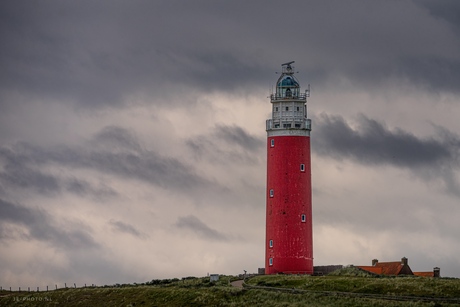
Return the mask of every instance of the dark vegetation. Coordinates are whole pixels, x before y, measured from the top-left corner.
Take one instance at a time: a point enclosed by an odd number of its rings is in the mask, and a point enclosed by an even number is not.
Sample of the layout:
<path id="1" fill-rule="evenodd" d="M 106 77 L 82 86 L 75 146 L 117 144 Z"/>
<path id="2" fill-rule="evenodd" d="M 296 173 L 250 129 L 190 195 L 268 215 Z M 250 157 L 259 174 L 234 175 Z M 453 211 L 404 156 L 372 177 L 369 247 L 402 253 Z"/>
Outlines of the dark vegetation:
<path id="1" fill-rule="evenodd" d="M 386 277 L 367 274 L 354 268 L 347 268 L 332 273 L 327 276 L 283 275 L 257 276 L 247 279 L 244 290 L 234 287 L 229 283 L 237 278 L 230 276 L 221 276 L 218 282 L 210 282 L 209 277 L 198 278 L 194 277 L 154 280 L 141 284 L 128 284 L 97 287 L 59 289 L 47 292 L 21 292 L 0 291 L 0 306 L 166 306 L 330 306 L 460 306 L 460 279 L 448 278 L 429 278 L 409 276 L 401 277 Z"/>

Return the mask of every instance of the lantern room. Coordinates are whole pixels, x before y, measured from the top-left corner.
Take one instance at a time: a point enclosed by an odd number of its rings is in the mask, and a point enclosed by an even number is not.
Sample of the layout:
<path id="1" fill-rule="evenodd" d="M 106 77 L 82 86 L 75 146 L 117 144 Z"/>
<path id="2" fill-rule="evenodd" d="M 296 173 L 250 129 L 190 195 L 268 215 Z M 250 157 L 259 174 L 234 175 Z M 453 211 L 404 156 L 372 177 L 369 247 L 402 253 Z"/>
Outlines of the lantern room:
<path id="1" fill-rule="evenodd" d="M 293 69 L 291 65 L 294 62 L 290 62 L 282 65 L 282 73 L 280 77 L 277 82 L 276 91 L 276 98 L 278 99 L 289 98 L 287 99 L 299 97 L 300 92 L 300 88 L 299 83 L 295 77 L 294 78 L 294 73 Z"/>

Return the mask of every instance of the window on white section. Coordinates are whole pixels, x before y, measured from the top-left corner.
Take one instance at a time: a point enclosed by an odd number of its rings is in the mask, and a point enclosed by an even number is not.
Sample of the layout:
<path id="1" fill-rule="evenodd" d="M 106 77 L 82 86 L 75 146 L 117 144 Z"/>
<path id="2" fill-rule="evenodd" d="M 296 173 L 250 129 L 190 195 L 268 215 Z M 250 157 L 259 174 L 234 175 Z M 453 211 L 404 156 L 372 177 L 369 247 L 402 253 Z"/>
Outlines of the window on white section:
<path id="1" fill-rule="evenodd" d="M 270 189 L 270 190 L 269 194 L 270 192 L 270 197 L 274 197 L 274 190 L 272 189 Z"/>
<path id="2" fill-rule="evenodd" d="M 278 111 L 278 107 L 275 107 L 275 111 L 277 112 Z"/>
<path id="3" fill-rule="evenodd" d="M 269 247 L 272 248 L 273 246 L 273 240 L 269 240 Z"/>
<path id="4" fill-rule="evenodd" d="M 301 216 L 301 222 L 306 222 L 306 216 L 307 215 L 303 214 Z"/>
<path id="5" fill-rule="evenodd" d="M 286 110 L 287 111 L 289 111 L 289 107 L 287 105 Z"/>
<path id="6" fill-rule="evenodd" d="M 271 140 L 270 146 L 273 147 L 274 147 L 275 141 L 276 140 L 272 139 Z"/>
<path id="7" fill-rule="evenodd" d="M 305 165 L 304 164 L 300 164 L 300 171 L 303 172 L 305 171 Z"/>
<path id="8" fill-rule="evenodd" d="M 273 258 L 269 258 L 269 265 L 272 266 L 273 264 Z"/>
<path id="9" fill-rule="evenodd" d="M 297 107 L 297 111 L 300 111 L 300 107 Z"/>

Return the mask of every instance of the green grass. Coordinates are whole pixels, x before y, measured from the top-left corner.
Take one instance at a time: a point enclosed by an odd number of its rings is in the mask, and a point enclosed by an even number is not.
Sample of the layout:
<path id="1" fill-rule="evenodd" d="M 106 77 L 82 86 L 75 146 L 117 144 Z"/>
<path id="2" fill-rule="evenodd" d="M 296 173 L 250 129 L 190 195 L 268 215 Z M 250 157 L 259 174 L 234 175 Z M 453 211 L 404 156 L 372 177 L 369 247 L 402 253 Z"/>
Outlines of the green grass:
<path id="1" fill-rule="evenodd" d="M 332 291 L 371 294 L 408 296 L 423 297 L 460 297 L 460 279 L 442 278 L 431 278 L 411 276 L 394 277 L 374 275 L 368 274 L 369 275 L 358 276 L 352 271 L 348 274 L 340 274 L 348 269 L 338 270 L 338 273 L 332 273 L 326 276 L 296 276 L 288 275 L 266 276 L 258 276 L 248 281 L 249 285 L 258 285 L 276 287 L 286 287 L 295 288 L 300 290 L 321 291 Z"/>
<path id="2" fill-rule="evenodd" d="M 118 285 L 89 288 L 76 288 L 62 289 L 45 292 L 19 292 L 0 291 L 0 306 L 158 306 L 318 306 L 458 306 L 458 303 L 442 301 L 420 301 L 419 297 L 450 298 L 460 298 L 460 279 L 408 277 L 400 277 L 356 276 L 346 273 L 351 276 L 344 276 L 343 272 L 339 274 L 324 276 L 307 276 L 285 275 L 257 276 L 246 280 L 248 287 L 242 290 L 233 287 L 228 283 L 236 278 L 229 276 L 221 276 L 219 281 L 215 283 L 209 282 L 209 277 L 165 280 L 156 280 L 140 285 Z M 378 296 L 366 298 L 365 294 Z M 403 302 L 402 297 L 412 297 Z M 388 300 L 389 296 L 399 300 Z"/>

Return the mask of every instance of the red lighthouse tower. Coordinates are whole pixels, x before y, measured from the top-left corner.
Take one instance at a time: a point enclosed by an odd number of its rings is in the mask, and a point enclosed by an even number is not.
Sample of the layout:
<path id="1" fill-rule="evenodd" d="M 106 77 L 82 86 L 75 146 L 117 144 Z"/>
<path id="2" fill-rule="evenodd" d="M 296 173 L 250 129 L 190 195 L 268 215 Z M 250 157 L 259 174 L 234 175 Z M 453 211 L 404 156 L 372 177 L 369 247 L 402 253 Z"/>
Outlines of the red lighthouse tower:
<path id="1" fill-rule="evenodd" d="M 300 93 L 300 87 L 291 65 L 294 61 L 282 64 L 282 73 L 277 82 L 275 93 L 271 94 L 270 101 L 272 105 L 272 118 L 267 120 L 266 124 L 267 138 L 267 181 L 266 204 L 266 239 L 265 270 L 266 274 L 289 273 L 313 274 L 312 206 L 310 144 L 311 120 L 307 118 L 307 108 L 306 103 L 309 96 L 309 87 L 304 93 Z"/>

